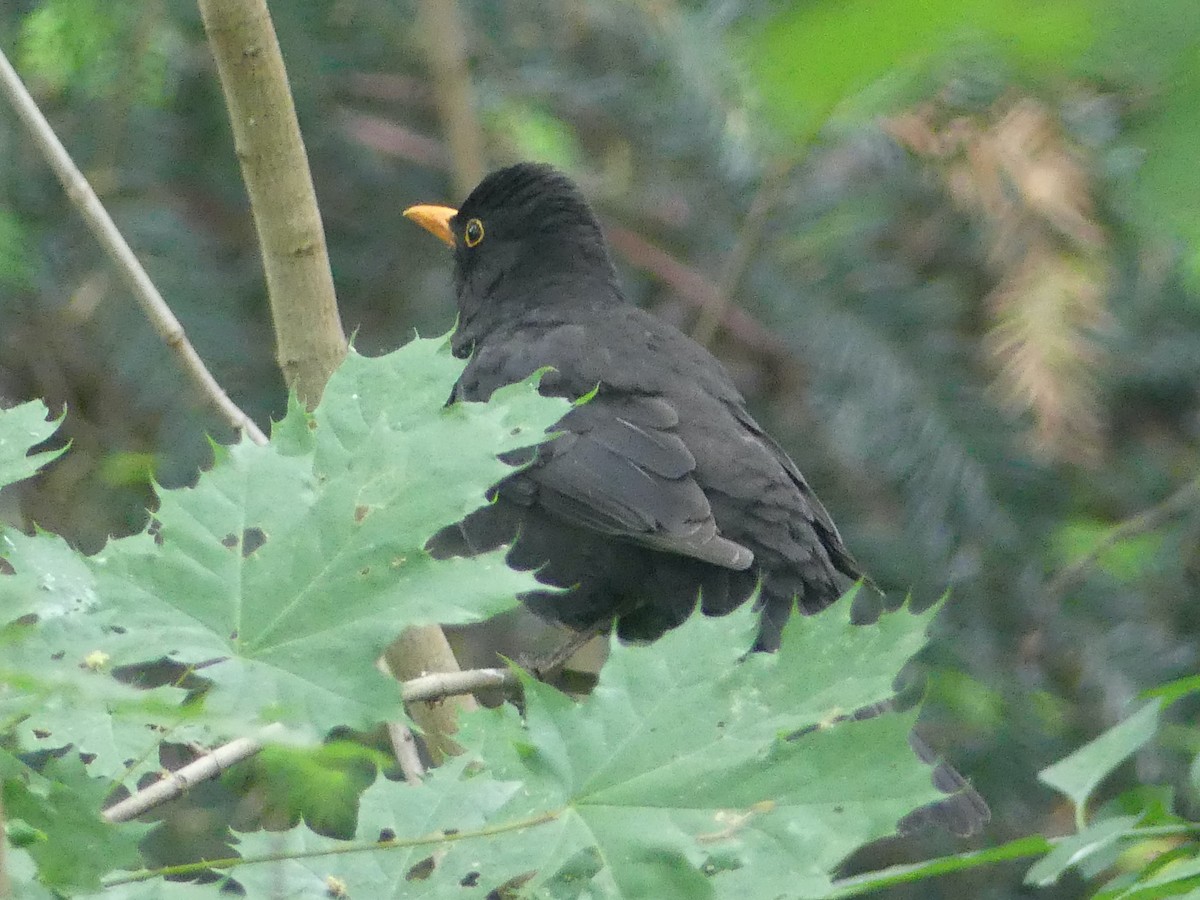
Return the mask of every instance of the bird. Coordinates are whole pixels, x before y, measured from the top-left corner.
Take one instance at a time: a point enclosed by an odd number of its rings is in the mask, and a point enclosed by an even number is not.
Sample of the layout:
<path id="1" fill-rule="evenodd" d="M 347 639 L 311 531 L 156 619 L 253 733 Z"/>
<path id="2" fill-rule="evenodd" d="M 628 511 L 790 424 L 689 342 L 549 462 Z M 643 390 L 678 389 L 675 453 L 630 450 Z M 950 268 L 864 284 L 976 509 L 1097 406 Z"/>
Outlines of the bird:
<path id="1" fill-rule="evenodd" d="M 512 543 L 509 564 L 536 571 L 540 582 L 573 590 L 536 592 L 523 598 L 536 613 L 578 630 L 615 619 L 621 639 L 650 641 L 683 622 L 698 605 L 709 616 L 728 613 L 750 598 L 761 581 L 759 649 L 774 650 L 794 605 L 812 614 L 833 603 L 862 574 L 825 508 L 790 458 L 753 418 L 732 380 L 712 354 L 675 328 L 630 303 L 621 290 L 604 234 L 590 206 L 572 181 L 548 165 L 518 164 L 487 176 L 458 209 L 421 204 L 404 213 L 452 246 L 459 321 L 451 343 L 456 356 L 470 359 L 453 392 L 452 400 L 486 401 L 494 391 L 549 366 L 539 385 L 541 393 L 581 402 L 557 424 L 558 437 L 538 448 L 532 464 L 499 483 L 492 503 L 434 538 L 434 551 L 475 553 Z"/>
<path id="2" fill-rule="evenodd" d="M 518 467 L 490 491 L 489 503 L 433 536 L 426 547 L 435 556 L 473 555 L 506 546 L 509 566 L 532 571 L 546 590 L 528 591 L 520 598 L 536 615 L 582 633 L 613 626 L 622 641 L 651 641 L 683 623 L 698 608 L 708 616 L 724 616 L 754 597 L 760 617 L 754 651 L 777 651 L 783 627 L 795 610 L 811 615 L 828 607 L 864 576 L 825 507 L 787 453 L 754 419 L 733 380 L 713 354 L 674 327 L 631 303 L 624 295 L 601 224 L 577 185 L 557 169 L 543 163 L 521 163 L 489 173 L 458 208 L 427 204 L 411 206 L 403 214 L 452 247 L 458 322 L 450 342 L 453 354 L 468 361 L 448 401 L 487 401 L 496 390 L 542 372 L 538 391 L 575 404 L 554 427 L 556 437 L 503 458 Z M 968 809 L 952 829 L 967 834 L 981 823 Z M 940 779 L 950 789 L 970 789 L 957 771 Z"/>

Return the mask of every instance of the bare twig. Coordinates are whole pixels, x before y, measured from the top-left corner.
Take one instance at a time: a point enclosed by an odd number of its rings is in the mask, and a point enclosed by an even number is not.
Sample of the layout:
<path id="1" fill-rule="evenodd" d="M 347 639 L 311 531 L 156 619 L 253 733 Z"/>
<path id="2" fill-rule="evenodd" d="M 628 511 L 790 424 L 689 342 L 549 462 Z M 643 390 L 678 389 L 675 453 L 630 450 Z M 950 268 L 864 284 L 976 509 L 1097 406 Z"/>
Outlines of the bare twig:
<path id="1" fill-rule="evenodd" d="M 274 737 L 284 732 L 278 724 L 266 727 L 257 739 L 241 738 L 219 747 L 105 810 L 103 815 L 106 820 L 116 822 L 130 820 L 182 794 L 195 785 L 215 777 L 236 763 L 254 756 Z M 504 686 L 516 683 L 516 676 L 511 670 L 492 668 L 455 672 L 442 672 L 418 677 L 400 684 L 401 694 L 406 702 L 432 702 L 490 687 Z M 405 726 L 393 723 L 388 725 L 389 735 L 406 780 L 418 784 L 424 772 L 411 731 Z"/>
<path id="2" fill-rule="evenodd" d="M 283 733 L 282 726 L 275 724 L 264 729 L 258 739 L 241 738 L 221 746 L 166 776 L 161 780 L 137 792 L 105 810 L 102 815 L 106 821 L 115 822 L 129 821 L 162 804 L 180 796 L 196 785 L 215 777 L 236 763 L 252 757 L 262 750 L 265 742 Z"/>
<path id="3" fill-rule="evenodd" d="M 420 757 L 415 736 L 408 726 L 398 722 L 389 722 L 387 726 L 387 731 L 394 755 L 407 783 L 414 786 L 421 784 L 425 773 L 425 769 Z"/>
<path id="4" fill-rule="evenodd" d="M 700 309 L 720 302 L 719 288 L 705 275 L 630 229 L 606 222 L 605 230 L 612 246 L 630 265 L 654 275 L 668 285 L 684 303 Z M 729 307 L 724 312 L 722 326 L 726 333 L 738 344 L 774 367 L 786 367 L 793 364 L 790 352 L 782 339 L 747 313 L 735 307 Z"/>
<path id="5" fill-rule="evenodd" d="M 457 695 L 469 694 L 482 689 L 509 686 L 517 683 L 516 675 L 510 670 L 498 668 L 487 668 L 453 672 L 442 672 L 421 676 L 405 681 L 401 686 L 402 697 L 406 702 L 431 701 Z"/>
<path id="6" fill-rule="evenodd" d="M 328 379 L 344 357 L 347 345 L 338 314 L 322 223 L 282 57 L 265 0 L 199 0 L 200 10 L 229 111 L 230 122 L 259 241 L 276 338 L 277 358 L 286 382 L 311 410 L 317 403 Z"/>
<path id="7" fill-rule="evenodd" d="M 692 338 L 702 345 L 708 345 L 725 319 L 734 295 L 743 279 L 760 244 L 768 217 L 780 197 L 782 187 L 793 167 L 790 163 L 786 164 L 776 163 L 764 175 L 760 185 L 754 196 L 736 242 L 722 268 L 717 291 L 709 295 L 702 307 L 692 333 Z"/>
<path id="8" fill-rule="evenodd" d="M 1178 489 L 1163 501 L 1119 523 L 1099 542 L 1089 551 L 1059 570 L 1047 584 L 1047 592 L 1054 597 L 1060 596 L 1086 573 L 1089 568 L 1108 550 L 1120 542 L 1136 535 L 1151 532 L 1172 519 L 1195 509 L 1200 500 L 1200 475 Z"/>
<path id="9" fill-rule="evenodd" d="M 182 327 L 154 285 L 87 181 L 75 165 L 4 54 L 0 50 L 0 88 L 30 132 L 35 143 L 63 185 L 66 194 L 119 271 L 159 337 L 177 357 L 184 372 L 217 412 L 234 428 L 245 433 L 256 443 L 265 444 L 267 439 L 260 429 L 224 392 L 187 339 Z"/>
<path id="10" fill-rule="evenodd" d="M 484 176 L 486 169 L 483 134 L 476 111 L 467 57 L 464 21 L 456 0 L 421 0 L 418 4 L 418 22 L 428 60 L 444 135 L 449 147 L 456 190 L 464 197 Z"/>

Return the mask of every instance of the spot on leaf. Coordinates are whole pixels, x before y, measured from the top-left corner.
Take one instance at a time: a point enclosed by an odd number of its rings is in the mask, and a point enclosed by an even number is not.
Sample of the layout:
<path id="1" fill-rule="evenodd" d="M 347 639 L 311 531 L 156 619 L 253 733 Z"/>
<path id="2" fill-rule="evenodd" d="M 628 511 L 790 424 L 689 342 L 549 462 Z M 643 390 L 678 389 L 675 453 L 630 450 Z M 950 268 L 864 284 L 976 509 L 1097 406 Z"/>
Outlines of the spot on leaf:
<path id="1" fill-rule="evenodd" d="M 742 867 L 742 861 L 732 854 L 718 854 L 710 856 L 701 864 L 700 869 L 703 874 L 710 877 L 726 871 L 733 871 Z"/>
<path id="2" fill-rule="evenodd" d="M 249 557 L 266 543 L 268 537 L 263 530 L 257 527 L 252 526 L 244 530 L 242 538 L 242 552 L 243 558 Z"/>
<path id="3" fill-rule="evenodd" d="M 517 896 L 519 889 L 535 876 L 537 872 L 531 871 L 513 877 L 488 893 L 485 900 L 511 900 Z"/>
<path id="4" fill-rule="evenodd" d="M 435 860 L 431 855 L 413 865 L 407 872 L 405 877 L 407 881 L 422 881 L 427 879 L 432 873 L 435 867 Z"/>

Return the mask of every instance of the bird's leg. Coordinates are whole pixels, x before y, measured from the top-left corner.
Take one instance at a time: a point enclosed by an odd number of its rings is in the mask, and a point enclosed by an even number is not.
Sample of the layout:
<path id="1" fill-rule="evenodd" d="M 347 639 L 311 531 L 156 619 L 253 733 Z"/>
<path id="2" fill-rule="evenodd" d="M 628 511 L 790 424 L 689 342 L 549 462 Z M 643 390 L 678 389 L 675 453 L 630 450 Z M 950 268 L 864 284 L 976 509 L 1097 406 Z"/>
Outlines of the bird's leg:
<path id="1" fill-rule="evenodd" d="M 558 679 L 566 662 L 588 642 L 611 629 L 612 621 L 602 620 L 583 630 L 576 632 L 549 654 L 522 662 L 523 667 L 527 668 L 538 680 L 545 682 Z"/>

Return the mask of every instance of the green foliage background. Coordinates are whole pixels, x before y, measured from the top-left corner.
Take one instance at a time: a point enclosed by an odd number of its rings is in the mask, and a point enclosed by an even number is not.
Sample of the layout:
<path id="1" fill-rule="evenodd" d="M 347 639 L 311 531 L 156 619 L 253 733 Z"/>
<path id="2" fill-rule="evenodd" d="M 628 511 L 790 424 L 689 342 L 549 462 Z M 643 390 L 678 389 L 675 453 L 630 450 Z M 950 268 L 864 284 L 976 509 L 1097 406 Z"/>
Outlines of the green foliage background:
<path id="1" fill-rule="evenodd" d="M 629 295 L 687 329 L 696 322 L 695 283 L 719 283 L 764 182 L 776 197 L 731 300 L 744 317 L 714 343 L 762 419 L 800 463 L 876 581 L 927 598 L 952 589 L 926 660 L 933 674 L 926 716 L 937 743 L 991 800 L 996 819 L 982 846 L 1033 832 L 1069 831 L 1076 809 L 1035 774 L 1137 709 L 1139 692 L 1196 671 L 1200 521 L 1192 507 L 1113 549 L 1064 593 L 1047 591 L 1049 576 L 1125 520 L 1197 477 L 1200 210 L 1194 148 L 1200 144 L 1200 19 L 1193 0 L 958 3 L 600 2 L 463 2 L 478 113 L 492 164 L 533 156 L 562 164 L 580 179 L 614 233 Z M 173 0 L 114 5 L 92 0 L 23 0 L 0 7 L 0 38 L 223 385 L 261 424 L 288 411 L 274 363 L 261 272 L 219 92 L 194 4 Z M 67 419 L 48 447 L 72 446 L 40 477 L 2 495 L 9 521 L 39 525 L 90 552 L 144 528 L 159 486 L 190 485 L 215 456 L 205 432 L 228 437 L 206 420 L 6 109 L 0 113 L 0 393 L 11 402 L 41 396 Z M 1001 403 L 986 346 L 993 270 L 988 222 L 956 202 L 927 161 L 901 147 L 879 119 L 931 99 L 958 115 L 982 117 L 1014 96 L 1035 98 L 1052 111 L 1083 160 L 1106 245 L 1104 354 L 1081 373 L 1094 387 L 1101 430 L 1090 462 L 1037 452 L 1028 441 L 1029 416 Z M 273 5 L 323 210 L 344 321 L 368 355 L 453 323 L 445 252 L 399 217 L 412 201 L 455 201 L 412 4 L 390 0 Z M 1159 785 L 1158 806 L 1197 818 L 1195 699 L 1186 695 L 1164 712 L 1159 737 L 1099 789 L 1093 810 L 1129 787 Z M 1015 865 L 894 890 L 896 896 L 1027 896 Z M 876 847 L 851 863 L 867 868 L 965 848 L 929 834 Z M 1038 895 L 1074 897 L 1090 890 L 1070 872 Z M 38 541 L 66 572 L 76 565 L 63 542 Z M 78 667 L 51 677 L 89 697 Z M 265 645 L 246 646 L 245 665 L 259 665 Z"/>

